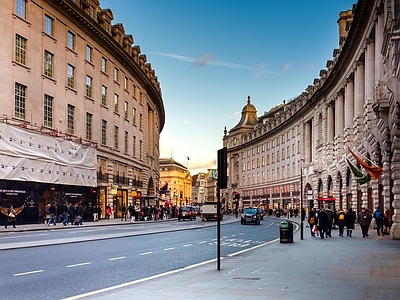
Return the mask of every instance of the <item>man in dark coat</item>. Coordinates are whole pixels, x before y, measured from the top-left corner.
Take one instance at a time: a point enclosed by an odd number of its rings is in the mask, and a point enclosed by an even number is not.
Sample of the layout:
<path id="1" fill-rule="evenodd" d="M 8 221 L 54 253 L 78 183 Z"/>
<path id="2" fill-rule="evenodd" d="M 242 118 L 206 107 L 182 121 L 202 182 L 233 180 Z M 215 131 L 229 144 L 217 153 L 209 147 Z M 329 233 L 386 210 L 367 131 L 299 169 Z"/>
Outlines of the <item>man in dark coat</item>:
<path id="1" fill-rule="evenodd" d="M 328 217 L 326 213 L 324 208 L 322 208 L 320 212 L 318 214 L 318 231 L 319 229 L 321 239 L 324 239 L 324 237 L 326 230 L 328 221 Z"/>

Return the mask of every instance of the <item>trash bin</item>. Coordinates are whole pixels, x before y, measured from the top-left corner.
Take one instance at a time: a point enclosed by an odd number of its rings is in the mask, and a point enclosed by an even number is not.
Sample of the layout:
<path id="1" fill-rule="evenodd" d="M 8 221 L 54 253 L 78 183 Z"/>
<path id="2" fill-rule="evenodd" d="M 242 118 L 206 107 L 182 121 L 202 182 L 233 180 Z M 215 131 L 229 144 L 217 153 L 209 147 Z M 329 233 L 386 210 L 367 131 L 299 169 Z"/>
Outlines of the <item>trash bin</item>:
<path id="1" fill-rule="evenodd" d="M 279 227 L 280 229 L 280 243 L 293 243 L 293 224 L 291 221 L 285 220 L 281 222 Z"/>

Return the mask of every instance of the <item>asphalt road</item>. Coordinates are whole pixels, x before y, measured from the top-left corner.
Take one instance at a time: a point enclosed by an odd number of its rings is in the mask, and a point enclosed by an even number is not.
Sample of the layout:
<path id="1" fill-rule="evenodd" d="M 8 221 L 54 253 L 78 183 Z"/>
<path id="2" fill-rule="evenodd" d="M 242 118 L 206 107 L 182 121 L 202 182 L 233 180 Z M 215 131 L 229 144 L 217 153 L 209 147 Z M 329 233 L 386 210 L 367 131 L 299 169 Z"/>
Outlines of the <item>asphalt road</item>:
<path id="1" fill-rule="evenodd" d="M 2 293 L 2 299 L 60 299 L 126 282 L 140 279 L 211 260 L 216 258 L 217 249 L 216 226 L 205 226 L 205 222 L 197 221 L 195 222 L 172 222 L 143 224 L 143 227 L 125 226 L 94 227 L 90 228 L 74 228 L 70 230 L 59 230 L 48 232 L 34 232 L 14 235 L 14 243 L 16 239 L 22 241 L 32 239 L 45 241 L 49 246 L 15 249 L 0 252 L 0 289 Z M 260 225 L 241 225 L 239 221 L 221 226 L 221 256 L 224 257 L 272 240 L 279 237 L 278 223 L 266 218 Z M 53 241 L 61 240 L 63 234 L 66 243 L 72 234 L 78 235 L 87 241 L 53 245 Z M 145 233 L 138 235 L 129 235 L 130 227 L 136 234 Z M 124 233 L 128 237 L 112 238 L 119 235 Z M 101 240 L 94 240 L 99 236 L 106 238 Z M 169 232 L 161 232 L 168 228 Z"/>

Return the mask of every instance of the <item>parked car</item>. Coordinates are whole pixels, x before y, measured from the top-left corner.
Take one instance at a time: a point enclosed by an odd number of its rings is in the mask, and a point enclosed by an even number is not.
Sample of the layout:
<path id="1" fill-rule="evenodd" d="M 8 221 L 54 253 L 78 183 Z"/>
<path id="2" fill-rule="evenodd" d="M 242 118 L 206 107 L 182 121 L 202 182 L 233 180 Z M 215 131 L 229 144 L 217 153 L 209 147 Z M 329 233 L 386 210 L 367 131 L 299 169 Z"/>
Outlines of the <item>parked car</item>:
<path id="1" fill-rule="evenodd" d="M 178 209 L 177 214 L 178 221 L 187 219 L 192 220 L 196 220 L 196 212 L 192 206 L 182 206 Z"/>
<path id="2" fill-rule="evenodd" d="M 257 225 L 259 225 L 261 221 L 261 214 L 259 208 L 247 207 L 246 208 L 245 207 L 241 216 L 241 224 L 244 224 L 253 223 Z"/>

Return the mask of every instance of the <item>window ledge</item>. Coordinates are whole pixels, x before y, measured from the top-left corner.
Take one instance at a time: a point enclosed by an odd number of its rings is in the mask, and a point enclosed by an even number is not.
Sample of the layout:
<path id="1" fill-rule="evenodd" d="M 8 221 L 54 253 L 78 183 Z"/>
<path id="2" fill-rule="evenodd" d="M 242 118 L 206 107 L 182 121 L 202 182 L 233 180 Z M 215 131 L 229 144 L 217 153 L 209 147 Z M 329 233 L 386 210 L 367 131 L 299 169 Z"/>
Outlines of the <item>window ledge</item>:
<path id="1" fill-rule="evenodd" d="M 31 71 L 31 68 L 26 66 L 26 65 L 23 64 L 14 60 L 12 60 L 13 65 L 16 66 L 16 65 L 20 66 L 24 68 L 29 72 Z"/>

